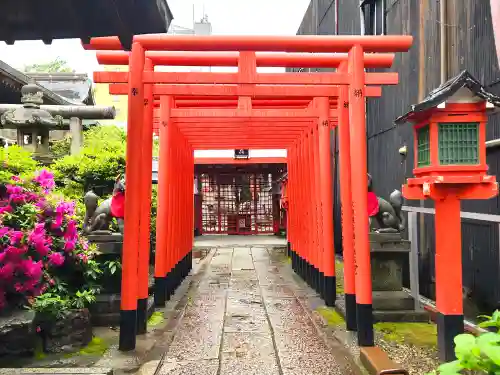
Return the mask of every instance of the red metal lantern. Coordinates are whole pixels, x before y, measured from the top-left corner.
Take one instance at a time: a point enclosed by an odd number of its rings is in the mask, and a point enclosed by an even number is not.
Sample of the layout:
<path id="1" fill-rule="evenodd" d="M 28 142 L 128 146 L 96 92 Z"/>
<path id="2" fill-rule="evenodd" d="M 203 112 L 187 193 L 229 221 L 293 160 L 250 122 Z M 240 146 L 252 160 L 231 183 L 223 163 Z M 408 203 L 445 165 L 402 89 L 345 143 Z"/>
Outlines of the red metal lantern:
<path id="1" fill-rule="evenodd" d="M 435 204 L 436 255 L 435 264 L 436 290 L 436 305 L 438 312 L 438 344 L 440 359 L 448 361 L 455 357 L 453 338 L 464 330 L 463 321 L 461 239 L 461 226 L 460 203 L 461 199 L 488 199 L 498 195 L 498 185 L 494 176 L 487 175 L 488 167 L 486 161 L 486 134 L 487 110 L 500 106 L 500 98 L 486 91 L 480 83 L 466 71 L 431 92 L 425 100 L 413 107 L 411 111 L 396 120 L 396 123 L 414 122 L 414 178 L 407 179 L 407 184 L 403 186 L 403 196 L 408 199 L 433 199 Z"/>

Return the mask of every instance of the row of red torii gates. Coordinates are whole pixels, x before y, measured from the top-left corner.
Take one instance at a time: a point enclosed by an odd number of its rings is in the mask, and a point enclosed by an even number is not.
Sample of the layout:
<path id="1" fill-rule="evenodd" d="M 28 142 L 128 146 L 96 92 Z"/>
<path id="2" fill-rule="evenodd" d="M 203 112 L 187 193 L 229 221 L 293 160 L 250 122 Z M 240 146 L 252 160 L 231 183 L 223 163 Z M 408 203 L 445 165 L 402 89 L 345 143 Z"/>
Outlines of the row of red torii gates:
<path id="1" fill-rule="evenodd" d="M 373 346 L 372 294 L 368 230 L 365 98 L 381 96 L 381 85 L 398 84 L 398 73 L 365 72 L 365 68 L 389 68 L 394 58 L 393 52 L 407 52 L 412 43 L 412 36 L 284 36 L 280 37 L 246 36 L 173 36 L 160 34 L 135 36 L 131 52 L 124 51 L 117 37 L 94 38 L 85 48 L 104 51 L 96 53 L 100 64 L 129 65 L 129 72 L 95 72 L 94 81 L 100 83 L 110 83 L 110 94 L 128 96 L 128 104 L 125 224 L 123 253 L 120 337 L 120 350 L 135 349 L 136 334 L 145 333 L 148 290 L 149 238 L 153 125 L 156 120 L 160 133 L 157 230 L 155 265 L 155 304 L 162 307 L 191 268 L 193 239 L 193 207 L 194 149 L 287 149 L 288 238 L 294 270 L 315 288 L 329 306 L 335 304 L 336 292 L 333 234 L 332 169 L 330 155 L 330 129 L 338 125 L 344 268 L 344 286 L 347 311 L 346 322 L 348 330 L 357 330 L 359 346 Z M 154 71 L 154 66 L 238 66 L 236 73 Z M 336 71 L 316 73 L 257 73 L 257 66 L 316 68 L 336 68 Z"/>

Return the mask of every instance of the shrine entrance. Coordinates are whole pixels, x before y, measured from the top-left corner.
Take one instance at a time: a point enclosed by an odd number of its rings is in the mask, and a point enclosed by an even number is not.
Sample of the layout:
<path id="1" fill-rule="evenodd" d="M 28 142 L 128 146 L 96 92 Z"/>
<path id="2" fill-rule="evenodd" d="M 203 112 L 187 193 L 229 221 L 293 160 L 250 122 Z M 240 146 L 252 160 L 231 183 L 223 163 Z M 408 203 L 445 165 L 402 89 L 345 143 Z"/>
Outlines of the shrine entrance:
<path id="1" fill-rule="evenodd" d="M 274 188 L 276 175 L 269 169 L 256 167 L 251 170 L 247 168 L 242 169 L 230 168 L 219 169 L 213 168 L 207 168 L 197 175 L 199 198 L 201 202 L 196 209 L 200 211 L 198 215 L 198 225 L 201 234 L 253 235 L 260 234 L 270 234 L 277 233 L 279 229 L 279 196 Z"/>
<path id="2" fill-rule="evenodd" d="M 120 339 L 119 349 L 126 351 L 136 349 L 136 334 L 147 333 L 147 316 L 149 252 L 141 250 L 149 248 L 150 191 L 153 123 L 157 122 L 160 131 L 157 229 L 154 298 L 156 306 L 163 307 L 192 268 L 193 230 L 193 204 L 194 150 L 261 149 L 287 149 L 288 193 L 287 237 L 292 269 L 316 290 L 327 306 L 335 306 L 336 288 L 332 186 L 331 131 L 338 126 L 339 133 L 342 198 L 343 236 L 351 245 L 344 245 L 344 284 L 347 327 L 351 330 L 357 329 L 358 345 L 366 347 L 374 346 L 371 269 L 368 231 L 365 98 L 381 96 L 381 86 L 398 84 L 398 74 L 393 72 L 366 72 L 367 67 L 391 67 L 394 55 L 379 52 L 407 52 L 412 42 L 412 36 L 228 36 L 171 36 L 161 35 L 135 35 L 130 53 L 126 52 L 117 37 L 94 38 L 86 48 L 118 51 L 96 53 L 100 63 L 129 65 L 129 72 L 95 72 L 94 81 L 112 84 L 109 91 L 114 95 L 128 95 L 127 139 L 140 140 L 144 147 L 127 142 L 127 197 L 125 208 L 125 228 L 123 249 Z M 230 207 L 233 212 L 230 221 L 227 213 L 224 229 L 248 223 L 242 208 L 260 192 L 257 187 L 268 182 L 255 176 L 246 183 L 221 174 L 211 184 L 208 172 L 208 192 L 213 187 L 217 210 Z M 185 66 L 188 61 L 195 66 L 238 66 L 237 73 L 155 71 L 155 67 L 165 65 Z M 336 72 L 296 73 L 259 73 L 257 66 L 338 68 Z M 261 210 L 254 208 L 256 231 Z M 221 205 L 226 189 L 230 203 Z"/>

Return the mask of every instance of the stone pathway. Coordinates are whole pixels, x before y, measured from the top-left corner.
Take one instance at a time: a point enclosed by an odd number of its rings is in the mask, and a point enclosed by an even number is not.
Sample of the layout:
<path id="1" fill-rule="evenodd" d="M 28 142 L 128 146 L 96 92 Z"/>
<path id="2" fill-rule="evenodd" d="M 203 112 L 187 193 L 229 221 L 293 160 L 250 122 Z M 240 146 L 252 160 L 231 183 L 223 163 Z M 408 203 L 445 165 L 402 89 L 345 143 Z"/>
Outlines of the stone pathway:
<path id="1" fill-rule="evenodd" d="M 318 375 L 337 374 L 348 375 L 361 373 L 343 347 L 328 345 L 319 335 L 308 312 L 302 307 L 301 299 L 314 292 L 296 282 L 283 257 L 264 247 L 217 248 L 205 272 L 196 284 L 191 287 L 185 312 L 170 346 L 156 374 L 161 375 L 197 374 L 202 375 L 228 375 L 232 374 L 253 375 Z"/>

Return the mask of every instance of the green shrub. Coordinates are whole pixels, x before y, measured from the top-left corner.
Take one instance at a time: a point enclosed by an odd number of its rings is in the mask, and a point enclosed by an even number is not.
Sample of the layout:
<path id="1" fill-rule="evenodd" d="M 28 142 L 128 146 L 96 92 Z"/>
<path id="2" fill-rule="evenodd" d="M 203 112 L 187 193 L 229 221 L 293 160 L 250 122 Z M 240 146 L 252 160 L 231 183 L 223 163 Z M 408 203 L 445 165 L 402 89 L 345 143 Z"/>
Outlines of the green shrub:
<path id="1" fill-rule="evenodd" d="M 39 166 L 38 162 L 32 158 L 32 154 L 21 147 L 16 145 L 6 148 L 0 147 L 0 183 L 5 183 L 9 182 L 12 176 L 19 176 L 24 177 L 27 175 L 33 174 Z"/>
<path id="2" fill-rule="evenodd" d="M 123 130 L 114 126 L 97 126 L 90 129 L 84 133 L 84 144 L 80 153 L 76 155 L 68 155 L 56 161 L 52 167 L 55 175 L 56 183 L 63 191 L 66 196 L 77 197 L 81 198 L 88 190 L 92 189 L 103 198 L 111 194 L 117 176 L 124 173 L 125 168 L 126 136 Z"/>
<path id="3" fill-rule="evenodd" d="M 437 371 L 430 374 L 451 375 L 458 375 L 465 371 L 471 371 L 475 374 L 500 374 L 500 311 L 496 310 L 492 316 L 482 317 L 488 319 L 479 325 L 481 327 L 492 327 L 496 329 L 496 332 L 490 332 L 484 333 L 476 337 L 471 334 L 461 334 L 456 336 L 454 340 L 455 344 L 455 353 L 457 360 L 446 363 L 438 367 Z"/>

